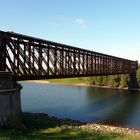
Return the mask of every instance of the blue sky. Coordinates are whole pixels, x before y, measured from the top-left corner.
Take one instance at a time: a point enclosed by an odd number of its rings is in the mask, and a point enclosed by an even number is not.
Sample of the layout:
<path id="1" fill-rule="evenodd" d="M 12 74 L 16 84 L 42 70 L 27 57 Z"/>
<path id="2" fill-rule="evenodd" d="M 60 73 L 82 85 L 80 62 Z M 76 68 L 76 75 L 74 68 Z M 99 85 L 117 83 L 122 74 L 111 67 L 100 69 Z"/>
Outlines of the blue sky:
<path id="1" fill-rule="evenodd" d="M 67 44 L 99 52 L 117 56 L 129 59 L 136 60 L 140 60 L 140 0 L 0 0 L 0 30 L 17 32 L 50 40 Z"/>

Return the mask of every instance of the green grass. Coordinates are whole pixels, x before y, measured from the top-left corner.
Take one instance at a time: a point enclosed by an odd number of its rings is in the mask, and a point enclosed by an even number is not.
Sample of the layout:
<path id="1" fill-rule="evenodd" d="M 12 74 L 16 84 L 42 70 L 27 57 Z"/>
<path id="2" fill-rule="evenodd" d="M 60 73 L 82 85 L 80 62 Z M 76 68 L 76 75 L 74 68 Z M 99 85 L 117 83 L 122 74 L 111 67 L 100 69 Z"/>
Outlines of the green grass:
<path id="1" fill-rule="evenodd" d="M 84 130 L 77 127 L 68 125 L 69 124 L 71 120 L 66 119 L 66 120 L 59 119 L 55 118 L 51 118 L 46 115 L 41 116 L 43 115 L 29 114 L 23 114 L 23 118 L 24 128 L 23 126 L 18 129 L 0 129 L 0 140 L 113 140 L 138 140 L 138 138 L 137 137 L 133 137 L 128 135 L 111 133 L 99 132 L 92 130 Z"/>
<path id="2" fill-rule="evenodd" d="M 50 79 L 46 81 L 49 81 L 51 83 L 58 83 L 71 84 L 80 84 L 78 83 L 90 84 L 89 80 L 86 76 L 85 78 L 69 78 L 55 79 Z"/>

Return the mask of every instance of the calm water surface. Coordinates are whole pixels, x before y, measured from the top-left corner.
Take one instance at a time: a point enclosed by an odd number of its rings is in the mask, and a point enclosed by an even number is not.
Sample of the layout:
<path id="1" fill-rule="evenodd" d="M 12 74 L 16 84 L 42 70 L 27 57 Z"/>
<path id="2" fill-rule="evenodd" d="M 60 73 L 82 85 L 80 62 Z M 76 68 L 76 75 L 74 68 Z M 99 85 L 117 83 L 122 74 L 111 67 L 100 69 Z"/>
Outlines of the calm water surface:
<path id="1" fill-rule="evenodd" d="M 140 128 L 140 92 L 136 92 L 124 91 L 109 89 L 103 89 L 88 87 L 61 86 L 60 85 L 56 86 L 57 85 L 39 84 L 33 83 L 19 82 L 21 83 L 23 87 L 21 96 L 22 106 L 22 110 L 25 112 L 46 113 L 50 115 L 48 116 L 53 116 L 61 118 L 67 118 L 74 119 L 86 122 L 108 123 L 125 126 L 125 127 L 129 127 Z"/>

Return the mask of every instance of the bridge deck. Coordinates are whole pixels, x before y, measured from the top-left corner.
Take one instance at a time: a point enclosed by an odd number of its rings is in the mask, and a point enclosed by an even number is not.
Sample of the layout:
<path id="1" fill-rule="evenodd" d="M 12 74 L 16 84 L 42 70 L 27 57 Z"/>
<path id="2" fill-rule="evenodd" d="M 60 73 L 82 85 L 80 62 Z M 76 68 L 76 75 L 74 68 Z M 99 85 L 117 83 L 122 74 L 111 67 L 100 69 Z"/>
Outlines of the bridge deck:
<path id="1" fill-rule="evenodd" d="M 24 35 L 11 32 L 6 32 L 0 31 L 0 71 L 12 71 L 13 75 L 16 80 L 22 80 L 43 79 L 58 78 L 81 77 L 88 76 L 109 75 L 124 74 L 128 74 L 132 73 L 136 71 L 138 67 L 137 61 L 133 61 L 121 58 L 92 51 L 71 46 L 50 41 L 37 38 Z"/>

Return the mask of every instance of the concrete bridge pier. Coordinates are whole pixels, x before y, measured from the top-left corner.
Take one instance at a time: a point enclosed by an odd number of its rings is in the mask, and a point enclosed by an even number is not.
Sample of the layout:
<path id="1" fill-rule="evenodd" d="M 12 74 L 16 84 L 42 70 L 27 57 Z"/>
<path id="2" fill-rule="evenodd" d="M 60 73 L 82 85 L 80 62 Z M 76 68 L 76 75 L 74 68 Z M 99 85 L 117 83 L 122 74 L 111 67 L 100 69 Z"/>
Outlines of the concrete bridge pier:
<path id="1" fill-rule="evenodd" d="M 132 88 L 138 88 L 139 86 L 138 87 L 138 82 L 136 76 L 136 72 L 134 72 L 130 74 L 130 80 L 129 87 Z"/>
<path id="2" fill-rule="evenodd" d="M 22 88 L 19 84 L 13 81 L 12 74 L 13 73 L 9 72 L 0 71 L 0 127 L 4 127 L 8 128 L 13 127 L 18 127 L 21 123 L 21 107 L 20 92 Z"/>

